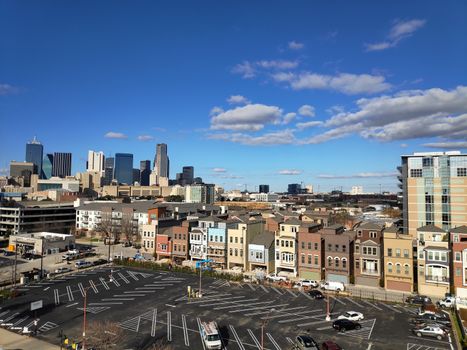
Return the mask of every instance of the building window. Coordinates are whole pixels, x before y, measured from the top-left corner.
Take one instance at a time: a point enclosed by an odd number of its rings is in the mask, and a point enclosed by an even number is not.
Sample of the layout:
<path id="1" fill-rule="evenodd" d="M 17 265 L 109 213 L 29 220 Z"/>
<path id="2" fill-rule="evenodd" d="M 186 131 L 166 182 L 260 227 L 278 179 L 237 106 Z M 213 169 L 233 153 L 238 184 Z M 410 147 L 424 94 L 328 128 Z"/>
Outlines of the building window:
<path id="1" fill-rule="evenodd" d="M 289 242 L 287 239 L 285 242 L 285 247 L 289 247 Z"/>
<path id="2" fill-rule="evenodd" d="M 281 247 L 284 247 L 284 240 L 281 240 Z"/>
<path id="3" fill-rule="evenodd" d="M 363 231 L 359 230 L 357 232 L 357 237 L 362 237 L 362 232 Z"/>
<path id="4" fill-rule="evenodd" d="M 332 266 L 332 257 L 328 257 L 328 265 L 329 267 Z"/>
<path id="5" fill-rule="evenodd" d="M 457 168 L 457 176 L 460 177 L 467 177 L 467 168 Z"/>
<path id="6" fill-rule="evenodd" d="M 396 257 L 400 257 L 401 255 L 401 250 L 398 248 L 396 248 Z"/>
<path id="7" fill-rule="evenodd" d="M 281 231 L 285 231 L 285 228 L 282 224 L 281 227 Z"/>
<path id="8" fill-rule="evenodd" d="M 367 254 L 367 247 L 363 246 L 365 247 L 362 247 L 363 254 Z"/>
<path id="9" fill-rule="evenodd" d="M 405 264 L 404 267 L 404 271 L 405 275 L 409 275 L 410 271 L 410 268 L 408 264 Z"/>
<path id="10" fill-rule="evenodd" d="M 423 167 L 432 167 L 433 165 L 433 158 L 429 157 L 425 157 L 422 159 L 422 163 Z"/>
<path id="11" fill-rule="evenodd" d="M 301 254 L 301 263 L 304 264 L 305 264 L 305 255 L 303 254 Z"/>
<path id="12" fill-rule="evenodd" d="M 345 254 L 346 250 L 346 245 L 343 245 L 342 248 L 342 252 L 344 252 Z"/>
<path id="13" fill-rule="evenodd" d="M 223 236 L 219 236 L 219 242 L 223 243 Z"/>
<path id="14" fill-rule="evenodd" d="M 243 237 L 240 237 L 240 243 L 243 244 Z"/>
<path id="15" fill-rule="evenodd" d="M 276 251 L 276 260 L 279 260 L 280 259 L 280 255 L 279 251 Z"/>
<path id="16" fill-rule="evenodd" d="M 399 274 L 401 273 L 401 265 L 400 263 L 396 263 L 396 273 Z"/>
<path id="17" fill-rule="evenodd" d="M 355 266 L 357 270 L 360 269 L 360 262 L 361 261 L 357 260 L 356 259 Z"/>
<path id="18" fill-rule="evenodd" d="M 371 231 L 370 234 L 370 238 L 376 238 L 377 236 L 377 232 Z"/>
<path id="19" fill-rule="evenodd" d="M 235 242 L 237 245 L 238 241 L 238 237 L 235 237 Z"/>
<path id="20" fill-rule="evenodd" d="M 311 265 L 312 263 L 312 255 L 308 255 L 308 264 Z"/>
<path id="21" fill-rule="evenodd" d="M 392 257 L 392 248 L 388 248 L 387 253 L 388 257 Z"/>
<path id="22" fill-rule="evenodd" d="M 342 260 L 342 267 L 345 269 L 348 267 L 346 266 L 347 264 L 347 261 L 344 257 Z"/>
<path id="23" fill-rule="evenodd" d="M 410 169 L 410 177 L 414 178 L 417 177 L 422 177 L 422 169 Z"/>
<path id="24" fill-rule="evenodd" d="M 335 257 L 334 261 L 335 259 L 335 267 L 339 267 L 339 258 L 337 257 Z"/>
<path id="25" fill-rule="evenodd" d="M 234 253 L 235 256 L 238 256 L 238 250 L 239 249 L 235 248 Z"/>
<path id="26" fill-rule="evenodd" d="M 460 262 L 462 260 L 461 253 L 462 252 L 455 252 L 455 261 Z"/>
<path id="27" fill-rule="evenodd" d="M 408 249 L 404 249 L 404 258 L 409 258 L 409 250 Z"/>
<path id="28" fill-rule="evenodd" d="M 243 257 L 243 249 L 240 249 L 240 257 Z"/>
<path id="29" fill-rule="evenodd" d="M 319 259 L 318 255 L 314 255 L 314 263 L 315 265 L 319 265 Z"/>
<path id="30" fill-rule="evenodd" d="M 357 245 L 355 245 L 355 252 L 358 253 L 360 252 L 360 247 L 357 243 Z"/>
<path id="31" fill-rule="evenodd" d="M 388 273 L 392 273 L 393 268 L 393 264 L 392 263 L 388 263 Z"/>
<path id="32" fill-rule="evenodd" d="M 328 244 L 328 251 L 332 251 L 332 244 Z"/>
<path id="33" fill-rule="evenodd" d="M 461 272 L 462 272 L 461 268 L 456 268 L 456 272 L 454 273 L 456 273 L 456 277 L 460 277 L 461 276 Z"/>
<path id="34" fill-rule="evenodd" d="M 337 243 L 335 246 L 335 251 L 338 252 L 339 250 L 339 246 Z"/>
<path id="35" fill-rule="evenodd" d="M 230 243 L 233 243 L 233 237 L 231 235 L 230 239 Z"/>
<path id="36" fill-rule="evenodd" d="M 305 243 L 303 240 L 301 243 L 301 248 L 304 249 L 305 249 Z"/>
<path id="37" fill-rule="evenodd" d="M 314 249 L 317 250 L 318 250 L 318 243 L 315 243 L 314 245 Z"/>
<path id="38" fill-rule="evenodd" d="M 307 244 L 308 248 L 308 250 L 311 250 L 312 248 L 312 242 L 308 242 L 308 246 Z"/>
<path id="39" fill-rule="evenodd" d="M 290 241 L 290 246 L 292 249 L 294 245 L 294 241 Z"/>
<path id="40" fill-rule="evenodd" d="M 279 244 L 279 240 L 276 240 L 276 246 L 279 246 L 280 242 Z"/>

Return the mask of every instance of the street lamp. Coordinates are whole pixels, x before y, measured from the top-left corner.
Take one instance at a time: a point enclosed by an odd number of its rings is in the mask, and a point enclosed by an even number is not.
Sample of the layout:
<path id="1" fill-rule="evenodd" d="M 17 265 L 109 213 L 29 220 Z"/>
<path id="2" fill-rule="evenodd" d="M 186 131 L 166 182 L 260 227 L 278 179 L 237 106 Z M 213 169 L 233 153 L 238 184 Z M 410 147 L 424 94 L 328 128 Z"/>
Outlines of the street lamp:
<path id="1" fill-rule="evenodd" d="M 330 311 L 330 307 L 329 292 L 327 292 L 326 295 L 326 315 L 325 320 L 327 321 L 331 321 Z M 322 268 L 324 277 L 325 279 L 325 274 L 326 268 L 324 267 Z"/>
<path id="2" fill-rule="evenodd" d="M 261 325 L 261 350 L 264 350 L 264 329 L 267 324 L 268 323 L 270 319 L 269 318 L 270 314 L 276 310 L 273 308 L 271 308 L 268 313 L 266 317 L 262 320 Z"/>
<path id="3" fill-rule="evenodd" d="M 40 266 L 41 266 L 40 278 L 42 281 L 43 277 L 43 263 L 44 247 L 44 238 L 45 237 L 41 236 L 41 262 Z"/>

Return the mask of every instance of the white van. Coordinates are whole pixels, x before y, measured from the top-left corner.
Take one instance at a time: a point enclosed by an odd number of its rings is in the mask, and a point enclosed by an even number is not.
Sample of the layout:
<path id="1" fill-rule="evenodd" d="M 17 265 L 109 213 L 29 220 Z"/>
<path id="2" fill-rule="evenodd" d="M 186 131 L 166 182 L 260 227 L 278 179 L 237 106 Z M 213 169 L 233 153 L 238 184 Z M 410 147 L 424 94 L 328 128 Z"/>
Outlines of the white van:
<path id="1" fill-rule="evenodd" d="M 214 349 L 218 350 L 222 349 L 222 344 L 220 336 L 217 325 L 217 323 L 212 321 L 213 322 L 201 322 L 200 329 L 201 327 L 201 336 L 207 349 Z"/>
<path id="2" fill-rule="evenodd" d="M 331 281 L 327 281 L 321 284 L 321 289 L 333 291 L 344 291 L 345 289 L 344 283 L 340 282 Z"/>
<path id="3" fill-rule="evenodd" d="M 75 267 L 79 269 L 89 267 L 94 265 L 92 263 L 88 261 L 80 260 L 75 263 Z"/>

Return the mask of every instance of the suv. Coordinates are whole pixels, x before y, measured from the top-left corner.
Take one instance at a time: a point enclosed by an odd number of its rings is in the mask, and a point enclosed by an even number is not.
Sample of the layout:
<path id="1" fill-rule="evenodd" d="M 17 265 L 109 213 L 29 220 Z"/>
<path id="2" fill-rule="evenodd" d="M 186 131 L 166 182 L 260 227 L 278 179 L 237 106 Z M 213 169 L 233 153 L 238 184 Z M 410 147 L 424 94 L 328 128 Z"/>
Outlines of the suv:
<path id="1" fill-rule="evenodd" d="M 268 280 L 274 282 L 284 281 L 284 283 L 287 279 L 286 277 L 277 275 L 276 273 L 271 273 L 266 276 L 267 281 Z"/>
<path id="2" fill-rule="evenodd" d="M 293 349 L 297 349 L 301 350 L 308 349 L 318 350 L 320 349 L 318 343 L 311 337 L 307 335 L 300 335 L 296 337 Z"/>
<path id="3" fill-rule="evenodd" d="M 420 337 L 425 336 L 430 337 L 434 337 L 439 340 L 441 340 L 446 337 L 446 333 L 442 328 L 433 326 L 425 326 L 427 327 L 419 328 L 415 328 L 411 331 L 417 336 Z"/>
<path id="4" fill-rule="evenodd" d="M 416 296 L 411 296 L 406 299 L 406 302 L 410 304 L 424 305 L 425 304 L 431 304 L 432 302 L 430 298 L 426 296 L 420 295 L 414 295 Z"/>
<path id="5" fill-rule="evenodd" d="M 335 321 L 334 321 L 332 325 L 332 327 L 342 333 L 348 330 L 357 330 L 361 329 L 361 325 L 357 322 L 352 321 L 345 319 L 339 319 Z"/>
<path id="6" fill-rule="evenodd" d="M 321 291 L 317 290 L 310 290 L 308 293 L 311 298 L 316 299 L 323 299 L 324 297 L 323 293 Z"/>

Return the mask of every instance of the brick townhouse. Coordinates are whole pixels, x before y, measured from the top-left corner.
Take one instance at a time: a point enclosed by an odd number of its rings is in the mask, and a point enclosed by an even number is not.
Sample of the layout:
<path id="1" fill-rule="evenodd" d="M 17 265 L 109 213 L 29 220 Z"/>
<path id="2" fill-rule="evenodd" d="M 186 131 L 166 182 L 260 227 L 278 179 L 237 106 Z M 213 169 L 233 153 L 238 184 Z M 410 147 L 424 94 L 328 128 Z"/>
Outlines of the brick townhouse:
<path id="1" fill-rule="evenodd" d="M 320 230 L 321 236 L 323 240 L 324 250 L 324 276 L 327 281 L 337 281 L 347 284 L 353 282 L 354 276 L 354 244 L 356 236 L 356 231 L 345 231 L 343 226 L 336 224 Z"/>
<path id="2" fill-rule="evenodd" d="M 299 229 L 298 236 L 298 255 L 299 259 L 298 264 L 298 273 L 300 278 L 316 280 L 322 280 L 322 253 L 323 251 L 321 235 L 319 231 L 324 226 L 321 224 L 310 222 L 306 223 L 302 222 Z"/>

